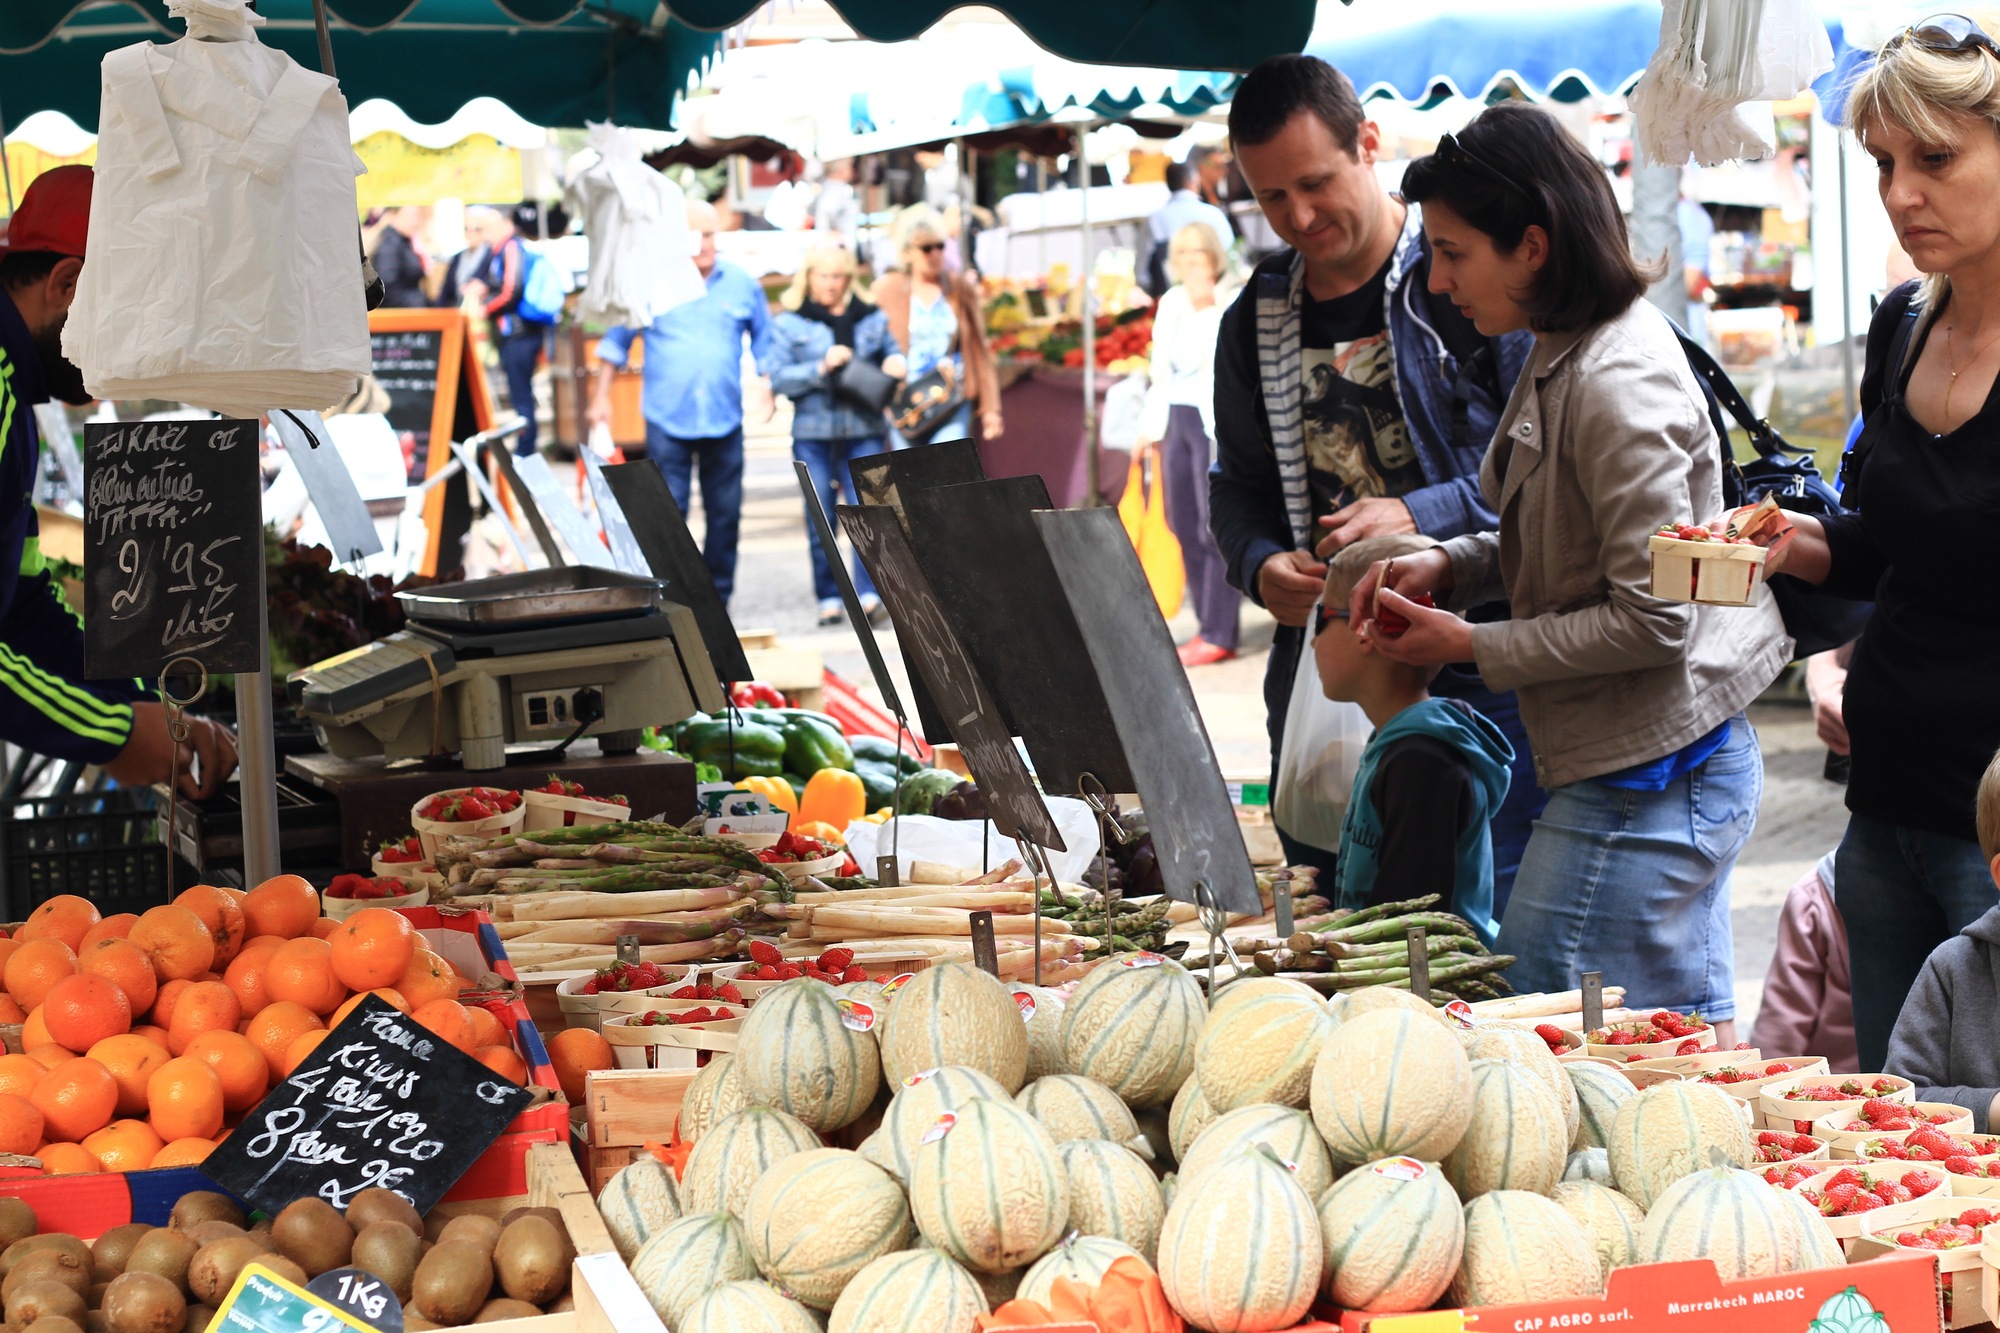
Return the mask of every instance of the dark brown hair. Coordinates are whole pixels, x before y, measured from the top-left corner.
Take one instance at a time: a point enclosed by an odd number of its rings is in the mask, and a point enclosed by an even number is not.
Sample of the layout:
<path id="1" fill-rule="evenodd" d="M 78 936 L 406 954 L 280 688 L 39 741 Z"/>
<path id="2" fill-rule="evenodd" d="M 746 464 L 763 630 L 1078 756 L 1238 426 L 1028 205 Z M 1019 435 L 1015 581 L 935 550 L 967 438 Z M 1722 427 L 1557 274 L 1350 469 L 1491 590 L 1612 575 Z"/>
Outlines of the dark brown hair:
<path id="1" fill-rule="evenodd" d="M 1529 225 L 1541 225 L 1549 237 L 1550 255 L 1523 305 L 1536 332 L 1559 332 L 1591 327 L 1621 314 L 1645 292 L 1659 265 L 1643 266 L 1632 257 L 1626 226 L 1603 168 L 1552 115 L 1521 103 L 1505 103 L 1488 108 L 1456 135 L 1458 153 L 1444 151 L 1412 162 L 1401 185 L 1404 197 L 1414 203 L 1440 202 L 1488 237 L 1503 254 L 1517 249 Z"/>
<path id="2" fill-rule="evenodd" d="M 1227 124 L 1232 143 L 1255 146 L 1269 142 L 1300 111 L 1309 111 L 1323 123 L 1337 143 L 1352 154 L 1357 149 L 1360 130 L 1366 118 L 1353 85 L 1345 75 L 1322 59 L 1308 55 L 1282 55 L 1260 62 L 1243 80 L 1233 97 Z"/>

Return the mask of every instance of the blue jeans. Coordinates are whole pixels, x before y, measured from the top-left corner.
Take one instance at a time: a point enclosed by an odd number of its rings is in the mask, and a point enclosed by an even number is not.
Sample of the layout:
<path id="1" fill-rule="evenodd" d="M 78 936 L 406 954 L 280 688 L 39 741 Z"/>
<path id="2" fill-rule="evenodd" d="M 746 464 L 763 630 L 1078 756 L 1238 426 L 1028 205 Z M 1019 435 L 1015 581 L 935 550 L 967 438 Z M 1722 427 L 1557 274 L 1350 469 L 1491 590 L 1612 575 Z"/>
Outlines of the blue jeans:
<path id="1" fill-rule="evenodd" d="M 1996 905 L 1995 884 L 1978 845 L 1968 840 L 1852 815 L 1836 855 L 1834 894 L 1848 934 L 1857 1047 L 1862 1069 L 1881 1070 L 1898 1014 L 1929 953 Z"/>
<path id="2" fill-rule="evenodd" d="M 826 441 L 793 439 L 793 459 L 805 463 L 821 506 L 837 535 L 840 529 L 834 512 L 837 487 L 846 490 L 849 503 L 861 503 L 853 492 L 848 466 L 851 459 L 884 452 L 883 439 L 878 438 Z M 808 517 L 807 526 L 815 595 L 822 604 L 841 597 L 832 562 L 839 554 L 824 551 L 817 528 Z M 871 596 L 876 590 L 857 553 L 852 562 L 854 588 L 860 597 Z"/>
<path id="3" fill-rule="evenodd" d="M 498 338 L 498 354 L 507 384 L 510 406 L 527 421 L 527 429 L 515 438 L 515 453 L 521 457 L 536 453 L 538 431 L 533 384 L 533 375 L 545 341 L 545 328 L 523 322 L 516 317 L 519 329 Z"/>
<path id="4" fill-rule="evenodd" d="M 725 605 L 731 596 L 737 559 L 744 476 L 744 447 L 741 427 L 722 438 L 684 439 L 671 436 L 649 422 L 647 426 L 647 455 L 661 469 L 676 504 L 684 516 L 688 513 L 691 495 L 691 473 L 698 469 L 705 523 L 704 559 L 717 591 Z"/>
<path id="5" fill-rule="evenodd" d="M 1734 1018 L 1734 960 L 1728 884 L 1732 867 L 1753 828 L 1764 776 L 1754 728 L 1739 714 L 1725 743 L 1706 762 L 1657 793 L 1628 790 L 1585 779 L 1553 790 L 1529 840 L 1495 950 L 1518 958 L 1506 975 L 1518 992 L 1557 992 L 1577 987 L 1582 971 L 1600 970 L 1606 983 L 1625 986 L 1628 1007 L 1697 1010 L 1712 1021 Z"/>

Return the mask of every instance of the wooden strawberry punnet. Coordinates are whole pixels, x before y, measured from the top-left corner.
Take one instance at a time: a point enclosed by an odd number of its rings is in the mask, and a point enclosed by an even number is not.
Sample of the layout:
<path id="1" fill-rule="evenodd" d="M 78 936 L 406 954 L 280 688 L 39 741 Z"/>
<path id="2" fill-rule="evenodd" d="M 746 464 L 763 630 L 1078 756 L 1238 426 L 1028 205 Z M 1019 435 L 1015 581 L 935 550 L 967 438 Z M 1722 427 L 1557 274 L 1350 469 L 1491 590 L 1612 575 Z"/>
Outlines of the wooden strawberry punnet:
<path id="1" fill-rule="evenodd" d="M 1906 1103 L 1915 1101 L 1914 1086 L 1909 1080 L 1881 1073 L 1840 1075 L 1804 1075 L 1779 1080 L 1761 1090 L 1756 1105 L 1761 1127 L 1811 1133 L 1815 1122 L 1841 1110 L 1856 1111 L 1872 1096 Z M 1810 1097 L 1795 1095 L 1823 1089 L 1829 1091 Z M 1850 1091 L 1851 1095 L 1836 1097 L 1830 1094 Z"/>
<path id="2" fill-rule="evenodd" d="M 1893 1131 L 1884 1135 L 1863 1140 L 1855 1149 L 1855 1160 L 1890 1162 L 1910 1161 L 1943 1164 L 1959 1178 L 1957 1193 L 1972 1194 L 1964 1177 L 1977 1176 L 1984 1179 L 1988 1165 L 2000 1160 L 2000 1138 L 1959 1133 L 1945 1133 L 1932 1126 L 1928 1131 Z M 1996 1174 L 1995 1184 L 2000 1186 L 2000 1174 Z"/>
<path id="3" fill-rule="evenodd" d="M 1949 1135 L 1970 1133 L 1973 1125 L 1972 1112 L 1950 1103 L 1898 1102 L 1895 1106 L 1907 1106 L 1910 1112 L 1907 1123 L 1900 1117 L 1883 1118 L 1868 1115 L 1869 1102 L 1857 1111 L 1837 1111 L 1816 1121 L 1811 1132 L 1829 1143 L 1835 1160 L 1858 1160 L 1861 1143 L 1886 1137 L 1904 1140 L 1928 1127 Z"/>
<path id="4" fill-rule="evenodd" d="M 1799 1134 L 1786 1130 L 1753 1130 L 1752 1139 L 1756 1167 L 1760 1170 L 1769 1165 L 1825 1162 L 1830 1160 L 1830 1146 L 1823 1140 L 1811 1135 Z"/>
<path id="5" fill-rule="evenodd" d="M 1892 1254 L 1914 1251 L 1934 1253 L 1938 1262 L 1947 1328 L 1959 1328 L 1988 1321 L 1985 1296 L 1990 1272 L 1991 1237 L 2000 1232 L 2000 1210 L 1985 1209 L 1981 1200 L 1956 1197 L 1928 1197 L 1866 1213 L 1863 1231 L 1848 1247 L 1851 1262 L 1858 1263 Z M 1953 1223 L 1972 1228 L 1975 1235 L 1968 1239 Z"/>
<path id="6" fill-rule="evenodd" d="M 1942 1167 L 1928 1164 L 1893 1163 L 1886 1165 L 1848 1162 L 1830 1164 L 1827 1169 L 1797 1184 L 1795 1190 L 1820 1209 L 1832 1233 L 1852 1255 L 1852 1242 L 1861 1235 L 1863 1228 L 1872 1225 L 1871 1215 L 1894 1207 L 1952 1194 L 1952 1178 Z M 1888 1182 L 1903 1184 L 1914 1174 L 1934 1179 L 1934 1186 L 1917 1195 L 1913 1182 L 1907 1185 L 1915 1199 L 1876 1204 L 1861 1211 L 1848 1211 L 1869 1187 Z M 1852 1191 L 1843 1191 L 1848 1184 L 1856 1185 Z"/>
<path id="7" fill-rule="evenodd" d="M 1692 1077 L 1694 1081 L 1718 1088 L 1730 1096 L 1757 1108 L 1764 1088 L 1776 1087 L 1805 1076 L 1827 1074 L 1827 1062 L 1823 1057 L 1807 1056 L 1741 1059 L 1754 1053 L 1734 1052 L 1738 1059 L 1720 1064 L 1713 1064 Z M 1762 1127 L 1760 1111 L 1753 1119 L 1755 1127 Z"/>
<path id="8" fill-rule="evenodd" d="M 668 1006 L 659 1006 L 642 1013 L 608 1014 L 601 1033 L 609 1044 L 618 1069 L 672 1069 L 695 1068 L 706 1063 L 710 1053 L 735 1051 L 744 1013 L 740 1006 L 726 1005 L 720 1007 L 735 1017 L 686 1022 L 694 1006 L 683 1007 L 678 1015 L 682 1022 L 647 1021 L 653 1013 L 665 1014 Z"/>
<path id="9" fill-rule="evenodd" d="M 1641 1060 L 1695 1055 L 1715 1047 L 1715 1029 L 1697 1015 L 1684 1015 L 1676 1011 L 1660 1010 L 1641 1018 L 1617 1022 L 1585 1034 L 1585 1053 L 1624 1063 L 1633 1063 L 1633 1056 Z"/>
<path id="10" fill-rule="evenodd" d="M 650 965 L 662 979 L 657 983 L 619 989 L 616 975 L 622 968 L 617 964 L 603 973 L 591 973 L 566 979 L 556 987 L 557 999 L 566 1027 L 582 1027 L 601 1032 L 605 1014 L 619 1011 L 619 1002 L 634 996 L 661 997 L 689 981 L 697 969 L 694 964 Z"/>
<path id="11" fill-rule="evenodd" d="M 1749 606 L 1762 580 L 1767 553 L 1762 547 L 1746 542 L 1729 540 L 1689 525 L 1670 525 L 1649 537 L 1652 595 L 1665 600 L 1736 606 Z"/>
<path id="12" fill-rule="evenodd" d="M 534 831 L 585 824 L 604 824 L 627 821 L 631 818 L 630 804 L 623 797 L 607 798 L 586 795 L 582 784 L 567 781 L 552 773 L 543 787 L 525 790 L 522 794 L 526 813 L 523 831 Z"/>
<path id="13" fill-rule="evenodd" d="M 420 840 L 424 860 L 435 862 L 446 838 L 464 835 L 490 839 L 521 830 L 526 813 L 520 792 L 479 787 L 446 789 L 427 796 L 412 806 L 412 826 Z"/>
<path id="14" fill-rule="evenodd" d="M 1952 1173 L 1954 1195 L 2000 1200 L 2000 1141 L 1971 1135 L 1970 1140 L 1975 1146 L 1985 1146 L 1996 1150 L 1992 1152 L 1947 1158 L 1944 1166 Z"/>

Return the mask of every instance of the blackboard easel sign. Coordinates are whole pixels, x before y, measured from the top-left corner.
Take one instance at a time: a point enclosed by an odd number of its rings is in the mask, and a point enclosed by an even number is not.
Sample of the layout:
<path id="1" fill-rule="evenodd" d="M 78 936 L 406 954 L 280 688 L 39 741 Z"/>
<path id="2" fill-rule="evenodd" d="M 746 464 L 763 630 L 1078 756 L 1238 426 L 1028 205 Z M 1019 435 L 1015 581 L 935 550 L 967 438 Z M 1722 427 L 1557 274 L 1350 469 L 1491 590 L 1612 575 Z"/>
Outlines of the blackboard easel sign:
<path id="1" fill-rule="evenodd" d="M 726 684 L 752 679 L 752 672 L 738 634 L 700 551 L 660 469 L 649 460 L 607 466 L 602 472 L 654 577 L 665 580 L 667 597 L 690 607 L 719 681 Z"/>
<path id="2" fill-rule="evenodd" d="M 258 422 L 251 420 L 91 423 L 85 425 L 85 675 L 92 679 L 157 678 L 177 659 L 189 659 L 212 675 L 262 671 L 265 642 L 262 585 L 264 559 Z"/>
<path id="3" fill-rule="evenodd" d="M 493 426 L 493 400 L 472 343 L 469 317 L 458 309 L 377 309 L 369 313 L 373 377 L 391 398 L 387 417 L 395 431 L 414 436 L 417 464 L 427 479 L 450 465 L 454 456 L 444 444 L 486 431 Z M 469 486 L 446 483 L 431 487 L 424 501 L 425 553 L 418 570 L 433 577 L 457 564 L 459 546 L 471 520 Z"/>

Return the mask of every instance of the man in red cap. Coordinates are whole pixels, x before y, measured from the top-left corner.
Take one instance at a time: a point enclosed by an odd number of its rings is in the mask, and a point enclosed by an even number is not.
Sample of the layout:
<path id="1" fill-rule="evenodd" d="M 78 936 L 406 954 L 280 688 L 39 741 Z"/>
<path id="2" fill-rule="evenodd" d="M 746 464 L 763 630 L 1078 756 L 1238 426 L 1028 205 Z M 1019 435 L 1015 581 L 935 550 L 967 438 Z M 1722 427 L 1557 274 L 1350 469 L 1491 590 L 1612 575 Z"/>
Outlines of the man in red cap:
<path id="1" fill-rule="evenodd" d="M 61 334 L 84 261 L 93 172 L 86 166 L 65 166 L 39 176 L 22 196 L 0 244 L 0 738 L 34 753 L 100 765 L 118 782 L 132 787 L 169 779 L 177 748 L 168 733 L 164 708 L 141 682 L 84 680 L 82 624 L 43 565 L 32 495 L 41 451 L 33 407 L 53 399 L 73 404 L 89 402 L 81 371 L 61 354 Z M 191 719 L 190 736 L 179 746 L 183 791 L 192 797 L 212 794 L 236 767 L 235 743 L 227 729 L 206 719 Z"/>

